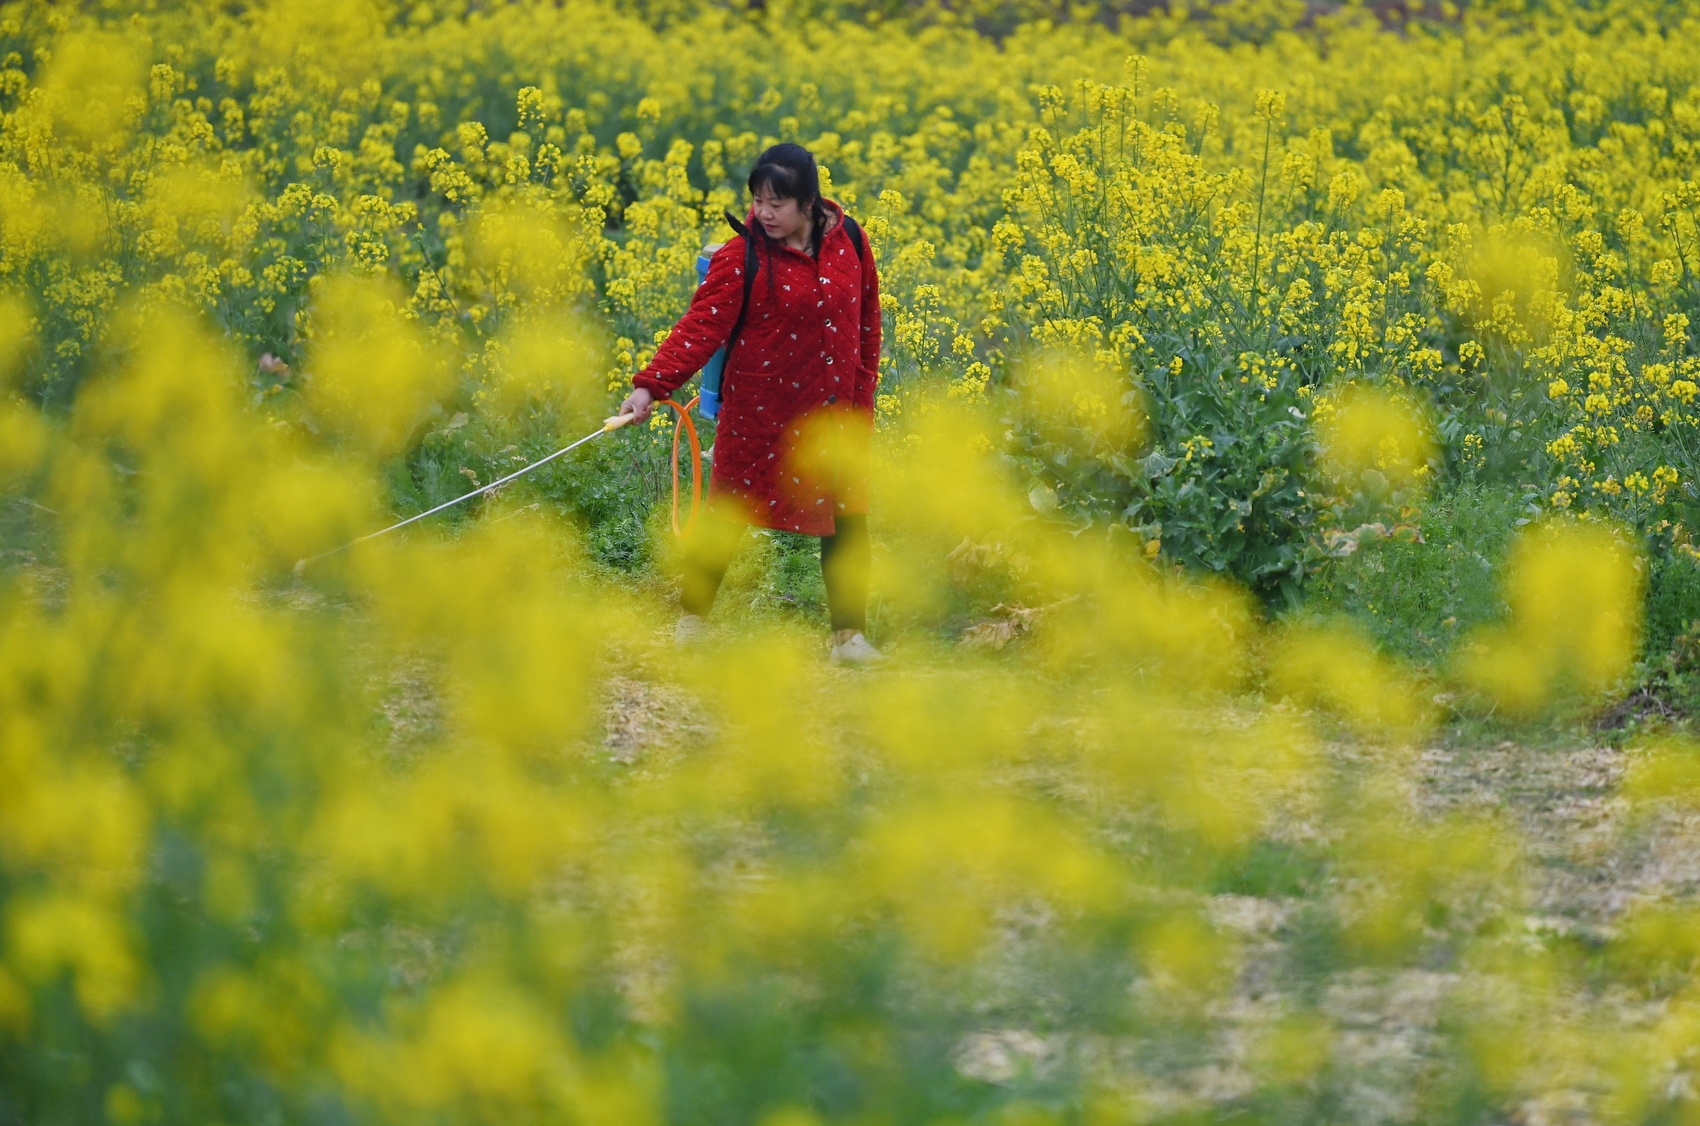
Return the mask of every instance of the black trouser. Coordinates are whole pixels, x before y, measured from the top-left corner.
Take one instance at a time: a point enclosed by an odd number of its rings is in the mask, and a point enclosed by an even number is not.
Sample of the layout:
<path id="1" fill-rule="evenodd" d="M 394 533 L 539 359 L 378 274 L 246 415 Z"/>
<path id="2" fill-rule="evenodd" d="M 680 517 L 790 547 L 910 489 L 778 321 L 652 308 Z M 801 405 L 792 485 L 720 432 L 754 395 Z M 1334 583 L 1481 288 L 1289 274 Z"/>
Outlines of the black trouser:
<path id="1" fill-rule="evenodd" d="M 838 515 L 835 521 L 835 533 L 821 537 L 821 563 L 833 631 L 865 629 L 871 550 L 866 515 Z M 706 512 L 684 552 L 681 609 L 686 613 L 706 616 L 711 609 L 719 587 L 735 555 L 744 530 L 744 525 Z"/>

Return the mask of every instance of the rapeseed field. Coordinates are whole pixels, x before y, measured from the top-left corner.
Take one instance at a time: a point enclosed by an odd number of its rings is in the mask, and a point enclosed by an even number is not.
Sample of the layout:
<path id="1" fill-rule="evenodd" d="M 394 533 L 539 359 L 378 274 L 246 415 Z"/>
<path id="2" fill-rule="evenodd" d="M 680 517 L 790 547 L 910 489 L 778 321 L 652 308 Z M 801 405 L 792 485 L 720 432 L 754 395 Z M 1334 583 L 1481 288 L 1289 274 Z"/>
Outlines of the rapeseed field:
<path id="1" fill-rule="evenodd" d="M 1675 721 L 1642 738 L 1573 731 L 1700 669 L 1693 532 L 1700 507 L 1700 7 L 1646 2 L 1474 6 L 899 4 L 49 3 L 0 3 L 0 1123 L 236 1123 L 1667 1123 L 1697 1117 L 1700 751 Z M 758 536 L 709 645 L 671 645 L 670 420 L 618 431 L 460 511 L 296 568 L 349 540 L 500 477 L 600 425 L 688 302 L 702 245 L 722 240 L 755 154 L 781 139 L 807 145 L 880 263 L 886 335 L 874 462 L 875 628 L 895 667 L 861 675 L 827 667 L 795 539 Z M 1460 538 L 1474 511 L 1498 530 L 1492 558 Z M 1412 563 L 1456 576 L 1443 599 Z"/>

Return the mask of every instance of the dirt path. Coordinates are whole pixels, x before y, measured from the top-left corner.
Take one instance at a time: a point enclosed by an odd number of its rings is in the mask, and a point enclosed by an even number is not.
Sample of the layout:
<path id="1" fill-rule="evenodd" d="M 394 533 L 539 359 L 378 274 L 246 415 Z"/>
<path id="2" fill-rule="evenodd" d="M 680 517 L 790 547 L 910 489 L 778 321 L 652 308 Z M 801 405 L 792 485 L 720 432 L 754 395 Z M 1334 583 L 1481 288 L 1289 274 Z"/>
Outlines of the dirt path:
<path id="1" fill-rule="evenodd" d="M 1018 1084 L 1083 1068 L 1149 1112 L 1238 1107 L 1253 1096 L 1258 1062 L 1275 1032 L 1303 1013 L 1326 1022 L 1331 1056 L 1305 1117 L 1326 1110 L 1328 1120 L 1361 1124 L 1419 1122 L 1435 1115 L 1434 1094 L 1455 1073 L 1459 1045 L 1447 1029 L 1448 1015 L 1497 999 L 1507 984 L 1438 955 L 1405 968 L 1325 970 L 1308 981 L 1295 980 L 1292 967 L 1306 938 L 1306 917 L 1339 889 L 1325 886 L 1318 901 L 1235 895 L 1212 896 L 1206 910 L 1217 928 L 1241 940 L 1241 965 L 1231 994 L 1211 1006 L 1209 1048 L 1180 1067 L 1162 1061 L 1158 1046 L 1029 1027 L 989 1026 L 963 1039 L 956 1056 L 959 1073 L 988 1083 Z M 1413 827 L 1463 815 L 1496 826 L 1522 850 L 1502 904 L 1511 942 L 1590 950 L 1612 939 L 1626 913 L 1643 903 L 1700 900 L 1700 816 L 1667 809 L 1634 814 L 1621 789 L 1631 752 L 1602 745 L 1539 747 L 1505 742 L 1488 746 L 1432 746 L 1419 750 L 1337 745 L 1327 751 L 1333 770 L 1361 770 L 1367 759 L 1403 774 L 1407 786 L 1402 817 Z M 678 760 L 709 731 L 684 694 L 634 678 L 610 681 L 603 746 L 610 758 L 637 768 Z M 1595 1123 L 1607 1077 L 1583 1067 L 1570 1074 L 1534 1075 L 1508 1120 L 1527 1125 Z M 1584 1035 L 1645 1024 L 1652 1002 L 1609 989 L 1544 998 L 1554 1026 Z"/>

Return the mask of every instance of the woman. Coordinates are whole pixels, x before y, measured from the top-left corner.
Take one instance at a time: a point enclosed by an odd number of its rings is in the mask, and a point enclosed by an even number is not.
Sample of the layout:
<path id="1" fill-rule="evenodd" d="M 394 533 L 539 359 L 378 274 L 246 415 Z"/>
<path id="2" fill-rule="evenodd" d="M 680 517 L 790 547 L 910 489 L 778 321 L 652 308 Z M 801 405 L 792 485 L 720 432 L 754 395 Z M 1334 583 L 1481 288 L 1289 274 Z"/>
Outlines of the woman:
<path id="1" fill-rule="evenodd" d="M 864 447 L 872 426 L 881 338 L 877 272 L 865 236 L 834 202 L 821 197 L 815 158 L 802 146 L 781 143 L 761 154 L 747 180 L 753 201 L 747 230 L 715 252 L 706 278 L 685 313 L 647 367 L 633 378 L 634 390 L 621 407 L 644 421 L 656 399 L 669 397 L 723 345 L 729 345 L 706 512 L 686 550 L 677 642 L 698 639 L 746 524 L 818 536 L 833 632 L 830 656 L 834 662 L 873 666 L 885 658 L 864 636 L 870 551 L 863 459 L 848 455 Z M 755 276 L 746 287 L 747 239 L 754 239 Z M 744 312 L 736 340 L 729 340 Z"/>

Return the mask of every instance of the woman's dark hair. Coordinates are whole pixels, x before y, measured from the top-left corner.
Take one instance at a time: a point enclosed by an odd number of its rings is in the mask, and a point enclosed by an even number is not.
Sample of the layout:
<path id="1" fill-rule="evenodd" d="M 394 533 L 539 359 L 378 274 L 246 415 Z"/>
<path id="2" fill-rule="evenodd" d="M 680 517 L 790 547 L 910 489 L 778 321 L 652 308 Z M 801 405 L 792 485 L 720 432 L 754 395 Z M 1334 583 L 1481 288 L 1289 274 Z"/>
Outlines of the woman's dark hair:
<path id="1" fill-rule="evenodd" d="M 764 187 L 777 198 L 797 200 L 800 206 L 807 208 L 811 219 L 810 254 L 817 254 L 829 218 L 821 195 L 818 166 L 811 152 L 799 145 L 787 142 L 771 146 L 759 156 L 749 175 L 748 187 L 752 197 Z"/>

